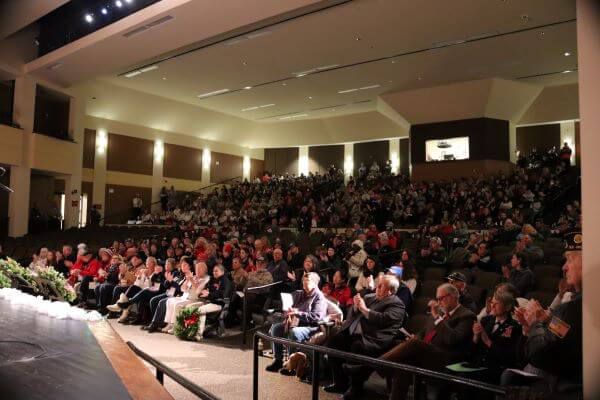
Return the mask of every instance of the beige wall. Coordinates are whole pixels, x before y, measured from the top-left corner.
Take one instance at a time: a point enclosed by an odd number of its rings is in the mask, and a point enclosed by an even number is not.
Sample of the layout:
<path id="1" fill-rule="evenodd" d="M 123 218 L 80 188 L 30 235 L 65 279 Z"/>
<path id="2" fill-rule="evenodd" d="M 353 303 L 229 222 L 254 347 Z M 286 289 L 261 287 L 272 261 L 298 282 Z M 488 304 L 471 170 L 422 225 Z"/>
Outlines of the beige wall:
<path id="1" fill-rule="evenodd" d="M 546 87 L 535 100 L 519 121 L 519 125 L 579 119 L 579 113 L 578 84 L 569 84 L 571 85 L 552 86 Z"/>
<path id="2" fill-rule="evenodd" d="M 0 125 L 0 163 L 11 165 L 21 165 L 22 160 L 23 132 L 24 131 L 4 125 Z"/>

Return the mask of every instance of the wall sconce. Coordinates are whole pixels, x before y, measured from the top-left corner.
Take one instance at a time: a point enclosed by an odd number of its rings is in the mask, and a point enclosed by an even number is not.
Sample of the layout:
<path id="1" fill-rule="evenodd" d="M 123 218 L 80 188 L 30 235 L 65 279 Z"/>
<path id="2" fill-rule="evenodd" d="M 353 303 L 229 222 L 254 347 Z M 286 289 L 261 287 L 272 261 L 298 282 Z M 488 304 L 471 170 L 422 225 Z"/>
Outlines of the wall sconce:
<path id="1" fill-rule="evenodd" d="M 96 137 L 96 149 L 98 154 L 105 154 L 107 148 L 108 142 L 107 132 L 104 130 L 98 130 Z"/>
<path id="2" fill-rule="evenodd" d="M 251 167 L 251 161 L 249 156 L 244 156 L 243 159 L 243 171 L 245 176 L 247 172 L 249 174 Z"/>
<path id="3" fill-rule="evenodd" d="M 347 156 L 344 162 L 344 170 L 345 174 L 349 176 L 353 174 L 354 165 L 353 158 L 352 156 Z"/>
<path id="4" fill-rule="evenodd" d="M 154 158 L 155 162 L 161 162 L 163 158 L 164 154 L 164 145 L 162 141 L 163 140 L 157 140 L 155 141 L 154 150 Z"/>
<path id="5" fill-rule="evenodd" d="M 393 173 L 397 174 L 399 170 L 400 162 L 398 154 L 396 152 L 392 152 L 391 157 L 391 168 Z"/>
<path id="6" fill-rule="evenodd" d="M 209 149 L 204 149 L 202 155 L 202 164 L 204 169 L 206 169 L 210 168 L 211 162 L 211 153 Z"/>

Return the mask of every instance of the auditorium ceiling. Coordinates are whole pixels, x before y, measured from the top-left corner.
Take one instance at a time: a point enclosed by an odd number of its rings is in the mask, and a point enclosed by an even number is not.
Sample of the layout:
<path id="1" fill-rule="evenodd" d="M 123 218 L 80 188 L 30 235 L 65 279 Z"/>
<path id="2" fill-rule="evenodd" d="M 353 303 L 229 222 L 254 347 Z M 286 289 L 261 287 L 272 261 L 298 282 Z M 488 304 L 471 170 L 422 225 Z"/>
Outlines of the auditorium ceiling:
<path id="1" fill-rule="evenodd" d="M 101 50 L 111 43 L 115 53 L 110 60 L 94 59 L 94 64 L 107 62 L 115 64 L 114 70 L 94 77 L 110 83 L 255 121 L 272 122 L 333 116 L 375 110 L 377 97 L 381 94 L 464 81 L 494 77 L 548 85 L 577 82 L 576 69 L 576 31 L 574 2 L 570 0 L 478 0 L 436 1 L 358 0 L 343 2 L 311 2 L 326 8 L 314 12 L 301 6 L 310 2 L 288 2 L 288 15 L 259 23 L 262 29 L 252 30 L 256 24 L 238 28 L 238 36 L 219 31 L 227 26 L 205 26 L 212 36 L 193 41 L 202 29 L 195 30 L 180 25 L 193 23 L 194 19 L 184 17 L 184 10 L 199 12 L 201 0 L 186 2 L 170 11 L 177 18 L 151 31 L 126 38 L 121 35 L 104 40 Z M 81 68 L 86 51 L 82 49 L 67 56 L 79 67 L 79 72 L 70 71 L 67 61 L 58 69 L 42 73 L 68 86 L 87 76 Z M 128 51 L 135 53 L 137 48 L 167 49 L 170 43 L 187 44 L 126 65 L 119 65 L 120 52 Z M 261 13 L 255 12 L 254 18 L 273 14 L 274 9 L 266 7 Z M 191 36 L 174 40 L 176 32 L 186 32 Z M 250 2 L 238 2 L 238 6 L 248 9 Z M 238 21 L 241 25 L 252 21 L 247 19 Z M 230 8 L 230 16 L 238 10 Z M 128 41 L 133 48 L 122 45 Z M 145 73 L 135 73 L 148 68 Z"/>

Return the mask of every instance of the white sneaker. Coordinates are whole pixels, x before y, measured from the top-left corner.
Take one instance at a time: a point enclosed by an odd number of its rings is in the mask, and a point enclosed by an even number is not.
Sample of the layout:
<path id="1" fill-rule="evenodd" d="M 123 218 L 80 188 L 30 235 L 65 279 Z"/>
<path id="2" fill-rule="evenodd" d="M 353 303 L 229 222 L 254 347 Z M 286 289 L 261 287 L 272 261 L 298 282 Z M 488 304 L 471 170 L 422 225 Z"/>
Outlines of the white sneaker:
<path id="1" fill-rule="evenodd" d="M 118 322 L 122 323 L 125 322 L 129 315 L 129 309 L 124 309 L 119 319 L 118 318 Z"/>
<path id="2" fill-rule="evenodd" d="M 113 305 L 109 305 L 106 307 L 109 311 L 114 312 L 121 312 L 122 310 L 118 304 L 111 304 Z"/>
<path id="3" fill-rule="evenodd" d="M 129 301 L 129 298 L 123 293 L 121 293 L 119 298 L 117 302 L 118 303 L 123 303 Z"/>

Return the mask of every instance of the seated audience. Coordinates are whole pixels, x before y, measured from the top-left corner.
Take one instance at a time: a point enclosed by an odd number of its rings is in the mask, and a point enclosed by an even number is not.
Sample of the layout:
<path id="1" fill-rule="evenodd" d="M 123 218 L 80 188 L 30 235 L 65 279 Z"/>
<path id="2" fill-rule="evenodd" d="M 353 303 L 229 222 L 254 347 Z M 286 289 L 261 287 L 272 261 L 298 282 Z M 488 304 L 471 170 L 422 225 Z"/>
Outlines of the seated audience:
<path id="1" fill-rule="evenodd" d="M 460 294 L 459 301 L 460 304 L 474 313 L 477 313 L 478 307 L 476 303 L 470 294 L 467 287 L 467 279 L 465 275 L 460 272 L 453 272 L 446 278 L 450 284 L 456 287 Z"/>
<path id="2" fill-rule="evenodd" d="M 315 333 L 319 330 L 318 323 L 326 317 L 327 313 L 327 302 L 324 295 L 319 288 L 320 276 L 314 272 L 307 272 L 302 279 L 303 289 L 292 293 L 293 299 L 293 303 L 290 309 L 285 310 L 285 320 L 272 325 L 269 332 L 273 337 L 282 337 L 286 336 L 292 340 L 300 342 L 307 340 Z M 272 347 L 273 349 L 274 361 L 267 367 L 267 371 L 274 372 L 279 371 L 283 366 L 283 346 L 279 344 L 273 343 Z"/>
<path id="3" fill-rule="evenodd" d="M 510 283 L 516 287 L 520 295 L 525 297 L 534 287 L 535 281 L 533 273 L 527 266 L 527 257 L 522 253 L 514 253 L 509 264 L 502 267 L 502 273 L 504 281 Z"/>

